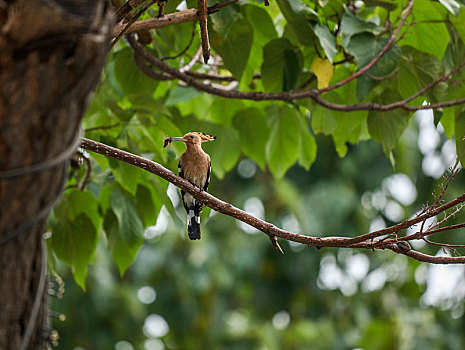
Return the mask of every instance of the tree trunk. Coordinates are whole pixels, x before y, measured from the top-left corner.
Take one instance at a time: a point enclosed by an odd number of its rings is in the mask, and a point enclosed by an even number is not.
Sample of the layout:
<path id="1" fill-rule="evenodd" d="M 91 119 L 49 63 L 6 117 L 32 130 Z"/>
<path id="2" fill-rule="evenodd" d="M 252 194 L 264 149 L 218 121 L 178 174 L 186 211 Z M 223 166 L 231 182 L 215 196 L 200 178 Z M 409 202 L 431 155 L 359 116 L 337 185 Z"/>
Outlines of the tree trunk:
<path id="1" fill-rule="evenodd" d="M 0 349 L 46 349 L 48 329 L 47 280 L 45 274 L 46 259 L 42 245 L 42 235 L 47 217 L 62 190 L 66 175 L 68 159 L 79 141 L 80 122 L 88 102 L 90 93 L 98 83 L 108 47 L 112 24 L 112 20 L 104 0 L 0 0 Z"/>

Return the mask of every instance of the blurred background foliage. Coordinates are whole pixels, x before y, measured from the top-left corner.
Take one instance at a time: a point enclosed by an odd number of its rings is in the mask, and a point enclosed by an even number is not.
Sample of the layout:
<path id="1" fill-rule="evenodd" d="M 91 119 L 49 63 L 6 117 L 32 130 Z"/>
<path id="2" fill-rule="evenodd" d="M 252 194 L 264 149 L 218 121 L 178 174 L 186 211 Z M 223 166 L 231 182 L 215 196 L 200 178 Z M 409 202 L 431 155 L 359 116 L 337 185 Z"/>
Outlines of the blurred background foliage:
<path id="1" fill-rule="evenodd" d="M 67 285 L 64 298 L 53 302 L 53 310 L 66 314 L 66 321 L 53 323 L 60 334 L 60 349 L 214 349 L 462 349 L 464 344 L 464 266 L 431 266 L 388 252 L 345 249 L 321 249 L 280 241 L 284 256 L 274 249 L 265 235 L 226 216 L 205 210 L 202 219 L 203 239 L 198 242 L 188 241 L 184 226 L 184 212 L 175 187 L 168 186 L 176 217 L 172 219 L 167 209 L 162 209 L 154 226 L 145 232 L 144 242 L 131 266 L 122 277 L 107 248 L 109 237 L 100 235 L 94 263 L 90 266 L 85 293 L 74 281 L 69 269 L 59 263 L 58 270 Z M 394 171 L 378 143 L 367 141 L 350 148 L 345 158 L 339 159 L 328 136 L 317 136 L 319 153 L 310 173 L 297 165 L 292 167 L 284 179 L 277 181 L 244 156 L 223 179 L 213 178 L 210 193 L 288 230 L 319 235 L 355 235 L 408 218 L 426 202 L 431 200 L 431 192 L 436 191 L 440 173 L 431 174 L 433 168 L 427 157 L 432 151 L 444 167 L 448 165 L 442 158 L 449 156 L 449 141 L 435 128 L 430 114 L 430 131 L 435 129 L 438 143 L 420 151 L 423 118 L 413 119 L 399 145 L 397 167 L 404 171 Z M 445 197 L 451 199 L 464 188 L 463 176 L 460 172 Z M 448 232 L 446 238 L 460 244 L 461 232 Z M 437 247 L 420 247 L 429 254 L 442 253 Z M 99 172 L 95 162 L 93 172 Z"/>
<path id="2" fill-rule="evenodd" d="M 89 180 L 83 192 L 76 188 L 85 176 L 86 166 L 70 170 L 68 186 L 50 220 L 49 257 L 50 269 L 64 279 L 66 290 L 62 299 L 53 300 L 52 309 L 67 316 L 65 322 L 53 322 L 60 335 L 58 349 L 160 350 L 165 349 L 464 349 L 465 270 L 463 266 L 431 266 L 391 252 L 309 247 L 280 240 L 284 255 L 273 249 L 267 236 L 238 221 L 205 208 L 202 214 L 202 241 L 190 242 L 185 231 L 185 216 L 176 187 L 140 169 L 96 154 L 87 155 L 92 166 Z M 354 236 L 408 219 L 434 198 L 443 174 L 458 160 L 453 136 L 465 125 L 461 107 L 415 113 L 333 112 L 305 100 L 295 103 L 230 100 L 202 93 L 173 81 L 157 82 L 145 76 L 134 63 L 131 49 L 121 41 L 110 54 L 102 79 L 83 122 L 86 137 L 150 158 L 174 171 L 184 146 L 178 144 L 162 149 L 165 136 L 180 136 L 189 131 L 202 131 L 218 137 L 203 148 L 211 155 L 213 174 L 209 193 L 286 230 L 318 236 Z M 241 90 L 288 91 L 310 80 L 310 88 L 326 84 L 344 79 L 375 57 L 367 48 L 381 48 L 387 37 L 386 22 L 398 20 L 405 1 L 318 1 L 277 0 L 269 7 L 246 1 L 222 10 L 209 18 L 213 52 L 224 61 L 215 68 L 218 74 L 233 74 Z M 422 30 L 412 29 L 370 73 L 376 77 L 394 73 L 390 79 L 380 80 L 363 77 L 323 97 L 332 102 L 352 104 L 364 101 L 391 102 L 393 98 L 405 98 L 452 68 L 463 56 L 463 5 L 457 1 L 417 1 L 413 11 Z M 157 57 L 171 56 L 185 49 L 195 28 L 193 43 L 180 60 L 168 62 L 177 67 L 187 63 L 199 46 L 198 29 L 190 22 L 153 31 L 150 49 Z M 461 95 L 463 86 L 443 83 L 413 102 L 436 101 Z M 463 192 L 464 180 L 460 171 L 444 197 L 449 201 Z M 463 229 L 434 236 L 450 243 L 463 244 Z M 195 6 L 193 2 L 168 1 L 164 13 Z M 419 242 L 413 247 L 430 254 L 452 254 Z M 355 57 L 346 64 L 330 65 L 335 61 L 344 59 L 343 50 Z M 463 213 L 448 222 L 464 222 Z M 342 36 L 332 36 L 342 22 Z M 346 8 L 361 5 L 353 14 Z M 199 73 L 209 68 L 197 63 Z M 155 9 L 143 18 L 157 16 Z M 251 79 L 259 71 L 263 79 Z"/>

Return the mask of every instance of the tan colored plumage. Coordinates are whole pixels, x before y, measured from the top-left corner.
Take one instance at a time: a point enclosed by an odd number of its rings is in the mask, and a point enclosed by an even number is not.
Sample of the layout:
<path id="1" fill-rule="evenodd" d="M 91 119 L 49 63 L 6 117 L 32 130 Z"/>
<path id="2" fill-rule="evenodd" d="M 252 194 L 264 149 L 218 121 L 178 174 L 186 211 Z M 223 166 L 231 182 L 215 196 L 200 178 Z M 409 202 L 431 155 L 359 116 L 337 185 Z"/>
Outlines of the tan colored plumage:
<path id="1" fill-rule="evenodd" d="M 173 141 L 180 141 L 184 142 L 186 149 L 184 153 L 180 157 L 178 165 L 179 175 L 198 187 L 203 191 L 208 189 L 210 178 L 211 164 L 209 155 L 203 151 L 200 143 L 215 140 L 216 137 L 197 132 L 189 132 L 182 137 L 165 138 L 165 147 Z M 187 213 L 187 225 L 189 238 L 192 240 L 200 239 L 200 213 L 202 209 L 202 203 L 194 198 L 189 194 L 181 190 L 182 200 Z"/>

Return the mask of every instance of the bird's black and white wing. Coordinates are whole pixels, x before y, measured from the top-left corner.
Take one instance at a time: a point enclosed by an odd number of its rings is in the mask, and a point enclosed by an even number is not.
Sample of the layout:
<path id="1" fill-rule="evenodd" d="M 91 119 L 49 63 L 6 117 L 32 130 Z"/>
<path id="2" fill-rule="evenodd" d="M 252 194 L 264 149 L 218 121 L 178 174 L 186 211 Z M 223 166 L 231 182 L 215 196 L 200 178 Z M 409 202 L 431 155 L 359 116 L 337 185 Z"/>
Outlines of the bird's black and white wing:
<path id="1" fill-rule="evenodd" d="M 204 191 L 207 191 L 209 184 L 210 180 L 211 166 L 211 161 L 209 161 L 207 174 L 206 176 L 206 180 L 204 185 L 203 188 Z"/>

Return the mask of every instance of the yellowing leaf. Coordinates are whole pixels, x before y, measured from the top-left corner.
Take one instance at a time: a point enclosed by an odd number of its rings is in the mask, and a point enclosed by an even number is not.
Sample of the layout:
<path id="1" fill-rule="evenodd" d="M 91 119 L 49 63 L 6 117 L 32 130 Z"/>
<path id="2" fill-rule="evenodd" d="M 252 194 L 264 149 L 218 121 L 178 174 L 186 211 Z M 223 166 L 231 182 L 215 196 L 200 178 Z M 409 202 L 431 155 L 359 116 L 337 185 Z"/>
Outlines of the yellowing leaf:
<path id="1" fill-rule="evenodd" d="M 312 69 L 315 74 L 317 77 L 318 85 L 318 89 L 320 89 L 328 87 L 334 71 L 333 67 L 329 60 L 327 59 L 316 58 L 313 62 L 312 65 Z"/>

